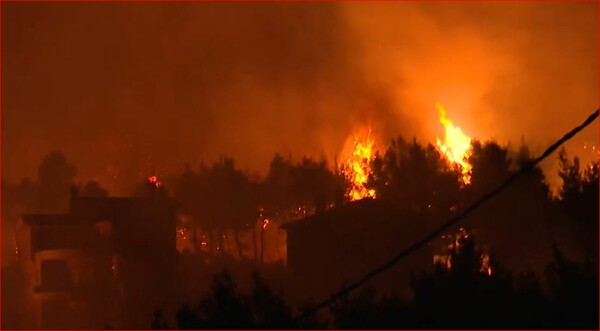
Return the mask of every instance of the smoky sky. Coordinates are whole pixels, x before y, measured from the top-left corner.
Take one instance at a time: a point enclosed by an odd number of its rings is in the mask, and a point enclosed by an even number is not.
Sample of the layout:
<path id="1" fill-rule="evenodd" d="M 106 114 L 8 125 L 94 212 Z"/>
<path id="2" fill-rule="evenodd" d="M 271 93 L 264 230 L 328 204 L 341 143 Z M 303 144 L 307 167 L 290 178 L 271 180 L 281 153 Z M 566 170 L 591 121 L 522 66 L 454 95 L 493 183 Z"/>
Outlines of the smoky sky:
<path id="1" fill-rule="evenodd" d="M 523 140 L 537 152 L 581 121 L 598 106 L 598 3 L 577 3 L 456 3 L 353 3 L 2 3 L 2 176 L 12 181 L 35 176 L 40 160 L 51 151 L 62 151 L 78 169 L 78 180 L 97 179 L 113 193 L 124 193 L 147 172 L 172 173 L 181 171 L 186 163 L 212 162 L 222 155 L 234 157 L 239 167 L 263 174 L 276 151 L 296 158 L 306 155 L 333 161 L 353 134 L 370 126 L 381 147 L 398 134 L 430 142 L 443 133 L 434 105 L 438 101 L 446 105 L 448 117 L 474 138 L 518 145 Z M 594 125 L 567 145 L 569 151 L 587 160 L 597 159 L 598 154 L 582 147 L 598 145 L 598 128 Z M 543 166 L 551 170 L 554 162 Z"/>

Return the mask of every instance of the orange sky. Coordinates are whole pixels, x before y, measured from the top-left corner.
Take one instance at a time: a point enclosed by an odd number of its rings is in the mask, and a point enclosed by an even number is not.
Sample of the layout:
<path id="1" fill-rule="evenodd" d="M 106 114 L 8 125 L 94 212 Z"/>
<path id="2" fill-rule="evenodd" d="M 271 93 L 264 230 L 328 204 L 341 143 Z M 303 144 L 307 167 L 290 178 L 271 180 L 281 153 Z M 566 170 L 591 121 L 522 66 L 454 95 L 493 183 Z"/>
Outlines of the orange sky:
<path id="1" fill-rule="evenodd" d="M 353 132 L 369 122 L 382 142 L 398 134 L 431 142 L 442 132 L 434 105 L 437 100 L 445 104 L 450 118 L 472 137 L 519 144 L 522 137 L 537 153 L 598 108 L 598 3 L 535 3 L 531 2 L 441 3 L 9 3 L 2 2 L 2 176 L 12 181 L 34 176 L 44 154 L 60 149 L 79 169 L 79 180 L 97 178 L 114 193 L 127 194 L 140 172 L 181 172 L 186 162 L 212 161 L 222 155 L 233 156 L 241 166 L 251 171 L 264 171 L 276 150 L 286 154 L 333 158 Z M 566 146 L 589 162 L 598 155 L 582 145 L 598 145 L 598 126 L 587 129 Z M 554 159 L 543 167 L 553 172 Z"/>

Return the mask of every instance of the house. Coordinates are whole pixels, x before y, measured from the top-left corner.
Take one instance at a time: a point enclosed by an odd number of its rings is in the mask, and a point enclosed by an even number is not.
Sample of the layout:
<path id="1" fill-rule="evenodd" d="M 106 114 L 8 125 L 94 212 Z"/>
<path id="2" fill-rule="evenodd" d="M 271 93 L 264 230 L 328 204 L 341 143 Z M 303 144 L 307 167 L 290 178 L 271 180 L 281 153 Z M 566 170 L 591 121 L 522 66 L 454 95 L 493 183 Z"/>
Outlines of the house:
<path id="1" fill-rule="evenodd" d="M 25 281 L 25 302 L 30 328 L 68 328 L 149 327 L 140 321 L 129 320 L 132 310 L 148 310 L 148 317 L 168 287 L 176 255 L 175 242 L 175 204 L 173 200 L 158 195 L 144 198 L 82 197 L 73 194 L 70 201 L 70 211 L 64 214 L 33 214 L 23 215 L 17 227 L 17 244 L 19 255 L 19 262 Z"/>
<path id="2" fill-rule="evenodd" d="M 299 295 L 316 300 L 324 298 L 341 289 L 343 285 L 356 281 L 369 272 L 385 263 L 419 239 L 424 237 L 431 226 L 432 221 L 428 219 L 426 214 L 399 208 L 397 206 L 373 199 L 364 199 L 309 216 L 282 226 L 287 232 L 287 260 L 292 288 L 297 288 Z M 431 258 L 432 254 L 431 249 L 425 248 L 414 253 L 400 263 L 373 280 L 369 285 L 385 291 L 392 291 L 403 296 L 410 296 L 410 272 L 432 268 Z"/>

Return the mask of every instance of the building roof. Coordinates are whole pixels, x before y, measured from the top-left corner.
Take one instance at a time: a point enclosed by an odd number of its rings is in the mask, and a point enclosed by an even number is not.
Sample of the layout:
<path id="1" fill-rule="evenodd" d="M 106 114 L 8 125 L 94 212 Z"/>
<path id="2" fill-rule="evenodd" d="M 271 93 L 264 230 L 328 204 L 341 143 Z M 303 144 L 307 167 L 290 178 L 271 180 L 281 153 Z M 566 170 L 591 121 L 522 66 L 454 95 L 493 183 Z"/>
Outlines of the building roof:
<path id="1" fill-rule="evenodd" d="M 325 223 L 335 226 L 350 222 L 357 223 L 366 223 L 370 224 L 379 223 L 395 222 L 401 219 L 406 222 L 418 222 L 419 216 L 414 212 L 400 208 L 390 203 L 379 200 L 371 199 L 365 199 L 353 202 L 318 213 L 308 216 L 299 220 L 288 223 L 281 226 L 284 230 L 289 231 L 299 227 L 314 226 L 318 226 Z"/>
<path id="2" fill-rule="evenodd" d="M 148 209 L 155 210 L 155 208 L 174 208 L 177 206 L 174 200 L 170 198 L 140 198 L 118 197 L 82 197 L 72 196 L 70 203 L 70 209 L 68 214 L 45 214 L 40 213 L 32 214 L 26 214 L 22 216 L 24 223 L 30 225 L 54 225 L 72 223 L 93 223 L 104 220 L 116 220 L 117 218 L 130 217 L 141 210 Z"/>

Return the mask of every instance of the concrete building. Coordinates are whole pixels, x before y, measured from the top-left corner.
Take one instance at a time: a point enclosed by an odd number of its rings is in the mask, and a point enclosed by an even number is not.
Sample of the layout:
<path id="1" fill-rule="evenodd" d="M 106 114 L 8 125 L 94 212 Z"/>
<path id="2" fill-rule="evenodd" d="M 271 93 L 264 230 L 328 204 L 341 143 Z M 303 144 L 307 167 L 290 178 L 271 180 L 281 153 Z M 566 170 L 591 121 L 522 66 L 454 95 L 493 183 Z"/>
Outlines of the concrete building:
<path id="1" fill-rule="evenodd" d="M 27 319 L 31 328 L 127 328 L 138 327 L 147 328 L 152 311 L 168 289 L 176 254 L 175 239 L 175 214 L 176 204 L 169 198 L 158 196 L 143 198 L 86 198 L 72 195 L 69 214 L 25 214 L 18 224 L 16 234 L 20 265 L 24 278 L 25 304 Z M 147 321 L 136 321 L 128 318 L 133 310 L 148 316 Z"/>

